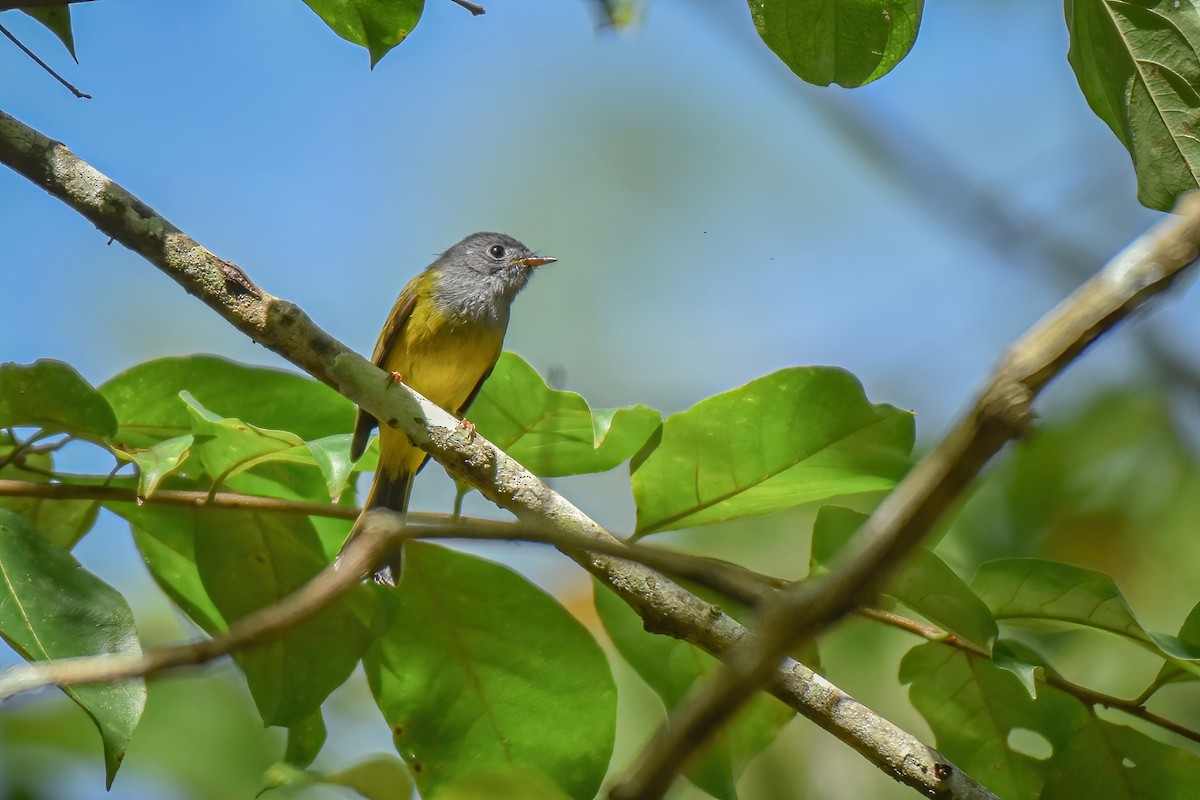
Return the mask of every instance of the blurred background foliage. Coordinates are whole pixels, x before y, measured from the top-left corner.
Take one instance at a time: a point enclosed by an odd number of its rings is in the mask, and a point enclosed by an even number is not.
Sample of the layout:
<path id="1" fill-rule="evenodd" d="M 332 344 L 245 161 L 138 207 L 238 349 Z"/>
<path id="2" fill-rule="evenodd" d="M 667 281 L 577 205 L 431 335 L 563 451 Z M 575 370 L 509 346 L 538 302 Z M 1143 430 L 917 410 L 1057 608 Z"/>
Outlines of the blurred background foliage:
<path id="1" fill-rule="evenodd" d="M 412 37 L 369 72 L 365 52 L 333 36 L 302 3 L 133 4 L 107 0 L 74 8 L 77 68 L 37 23 L 5 14 L 5 24 L 96 99 L 76 102 L 12 48 L 0 45 L 0 86 L 6 111 L 61 140 L 220 255 L 241 264 L 265 289 L 299 303 L 324 328 L 366 352 L 399 287 L 434 254 L 474 229 L 503 229 L 558 259 L 519 299 L 506 345 L 598 407 L 644 403 L 668 413 L 785 365 L 834 363 L 857 374 L 872 400 L 915 409 L 920 440 L 937 437 L 1012 338 L 1158 217 L 1138 204 L 1128 153 L 1086 106 L 1070 68 L 1061 9 L 1037 0 L 944 3 L 929 9 L 913 53 L 883 80 L 853 91 L 803 85 L 763 47 L 740 0 L 622 4 L 627 26 L 603 26 L 589 2 L 490 4 L 484 17 L 432 0 Z M 1194 299 L 1182 298 L 1104 341 L 1047 394 L 1035 433 L 1003 456 L 945 531 L 938 550 L 965 578 L 984 560 L 1017 554 L 1053 558 L 1109 572 L 1147 628 L 1175 632 L 1196 599 L 1200 507 L 1196 447 L 1200 363 L 1186 350 L 1198 335 Z M 96 385 L 133 364 L 156 356 L 210 352 L 257 364 L 279 364 L 122 247 L 113 247 L 74 213 L 8 171 L 0 172 L 0 259 L 7 301 L 0 325 L 5 360 L 64 359 Z M 284 747 L 281 735 L 259 728 L 244 687 L 229 665 L 158 678 L 112 797 L 217 798 L 253 796 Z M 8 705 L 0 718 L 0 796 L 12 798 L 99 797 L 104 773 L 92 724 L 66 698 L 44 693 Z M 912 796 L 810 723 L 795 719 L 740 780 L 743 798 Z M 913 636 L 853 619 L 822 640 L 821 664 L 831 680 L 888 718 L 932 742 L 895 672 Z M 805 572 L 811 514 L 802 511 L 659 537 L 790 578 Z M 147 644 L 191 636 L 139 566 L 125 525 L 106 513 L 74 555 L 128 597 Z M 1057 669 L 1085 685 L 1130 698 L 1154 678 L 1158 660 L 1099 633 L 1059 632 L 1038 638 Z M 326 704 L 331 738 L 317 765 L 332 770 L 369 751 L 392 748 L 360 674 Z M 531 545 L 472 547 L 536 577 L 597 631 L 586 575 Z M 555 485 L 594 518 L 622 533 L 634 527 L 626 467 L 601 476 L 559 479 Z M 621 689 L 615 772 L 627 764 L 663 713 L 657 697 L 617 658 L 612 659 Z M 1150 706 L 1200 728 L 1196 693 L 1168 686 Z M 414 508 L 448 510 L 454 487 L 433 468 L 419 482 Z M 59 462 L 69 469 L 102 469 L 81 450 Z M 344 796 L 343 790 L 314 786 L 306 797 Z M 474 496 L 467 513 L 492 513 Z M 672 797 L 703 796 L 683 786 Z"/>

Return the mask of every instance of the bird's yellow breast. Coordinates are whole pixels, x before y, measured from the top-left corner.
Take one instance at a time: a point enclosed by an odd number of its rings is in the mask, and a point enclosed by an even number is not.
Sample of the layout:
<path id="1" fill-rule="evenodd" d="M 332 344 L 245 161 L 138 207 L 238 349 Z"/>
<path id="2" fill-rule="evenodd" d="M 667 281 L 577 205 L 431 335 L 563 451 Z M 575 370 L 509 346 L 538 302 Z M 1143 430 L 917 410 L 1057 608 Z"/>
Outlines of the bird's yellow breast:
<path id="1" fill-rule="evenodd" d="M 404 382 L 438 405 L 452 413 L 458 413 L 483 375 L 491 369 L 500 354 L 505 330 L 470 322 L 462 322 L 451 319 L 431 304 L 418 304 L 396 344 L 383 360 L 383 368 L 400 374 Z"/>

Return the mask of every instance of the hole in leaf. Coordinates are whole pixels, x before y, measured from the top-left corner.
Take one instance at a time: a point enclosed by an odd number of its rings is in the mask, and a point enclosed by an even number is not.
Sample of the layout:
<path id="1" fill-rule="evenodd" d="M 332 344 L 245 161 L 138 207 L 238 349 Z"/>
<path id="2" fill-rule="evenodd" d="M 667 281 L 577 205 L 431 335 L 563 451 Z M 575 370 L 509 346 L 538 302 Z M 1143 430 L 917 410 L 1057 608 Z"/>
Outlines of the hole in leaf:
<path id="1" fill-rule="evenodd" d="M 1136 763 L 1127 757 L 1122 759 L 1122 766 L 1128 768 L 1132 768 L 1136 767 Z"/>
<path id="2" fill-rule="evenodd" d="M 1012 728 L 1007 738 L 1007 745 L 1010 750 L 1037 760 L 1042 761 L 1049 759 L 1053 754 L 1053 746 L 1047 738 L 1037 731 L 1025 728 Z"/>

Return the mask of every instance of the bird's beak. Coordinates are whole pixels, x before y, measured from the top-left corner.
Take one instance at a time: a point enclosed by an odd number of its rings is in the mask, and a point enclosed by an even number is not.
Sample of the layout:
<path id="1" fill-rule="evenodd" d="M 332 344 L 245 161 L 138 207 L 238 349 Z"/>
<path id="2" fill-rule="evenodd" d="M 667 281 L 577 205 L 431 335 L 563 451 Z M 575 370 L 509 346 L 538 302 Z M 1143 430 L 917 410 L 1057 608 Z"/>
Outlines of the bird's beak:
<path id="1" fill-rule="evenodd" d="M 557 259 L 552 257 L 534 256 L 530 256 L 520 260 L 521 263 L 529 267 L 535 268 L 544 265 L 557 261 Z"/>

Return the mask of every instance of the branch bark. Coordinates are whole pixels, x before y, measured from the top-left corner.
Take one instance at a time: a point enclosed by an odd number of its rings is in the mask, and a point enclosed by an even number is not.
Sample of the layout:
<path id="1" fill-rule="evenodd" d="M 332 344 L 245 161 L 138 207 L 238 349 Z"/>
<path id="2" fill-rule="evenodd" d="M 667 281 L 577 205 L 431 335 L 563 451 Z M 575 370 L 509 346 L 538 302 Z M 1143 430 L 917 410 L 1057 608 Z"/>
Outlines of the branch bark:
<path id="1" fill-rule="evenodd" d="M 933 528 L 952 508 L 979 471 L 1009 441 L 1024 434 L 1032 418 L 1031 403 L 1038 393 L 1099 337 L 1153 297 L 1168 289 L 1200 253 L 1200 192 L 1183 196 L 1176 209 L 1177 217 L 1167 219 L 1140 238 L 1035 325 L 1011 347 L 972 406 L 945 437 L 884 500 L 849 543 L 826 576 L 795 584 L 762 607 L 755 632 L 708 681 L 691 691 L 643 752 L 643 757 L 612 795 L 623 800 L 661 797 L 676 776 L 685 758 L 726 722 L 760 687 L 772 683 L 781 658 L 877 594 Z"/>
<path id="2" fill-rule="evenodd" d="M 407 387 L 387 380 L 384 373 L 316 326 L 297 306 L 262 291 L 235 265 L 214 255 L 134 196 L 56 142 L 0 111 L 0 161 L 69 205 L 108 236 L 143 256 L 240 330 L 372 412 L 382 423 L 400 428 L 454 476 L 475 486 L 483 495 L 535 528 L 543 526 L 598 542 L 616 542 L 608 532 L 481 436 L 467 434 L 457 419 Z M 993 798 L 992 794 L 915 737 L 887 721 L 790 658 L 775 667 L 765 689 L 850 746 L 888 774 L 925 794 L 949 798 Z M 716 606 L 698 598 L 652 569 L 615 557 L 570 550 L 564 551 L 640 613 L 648 630 L 679 637 L 721 659 L 732 658 L 749 632 Z"/>

